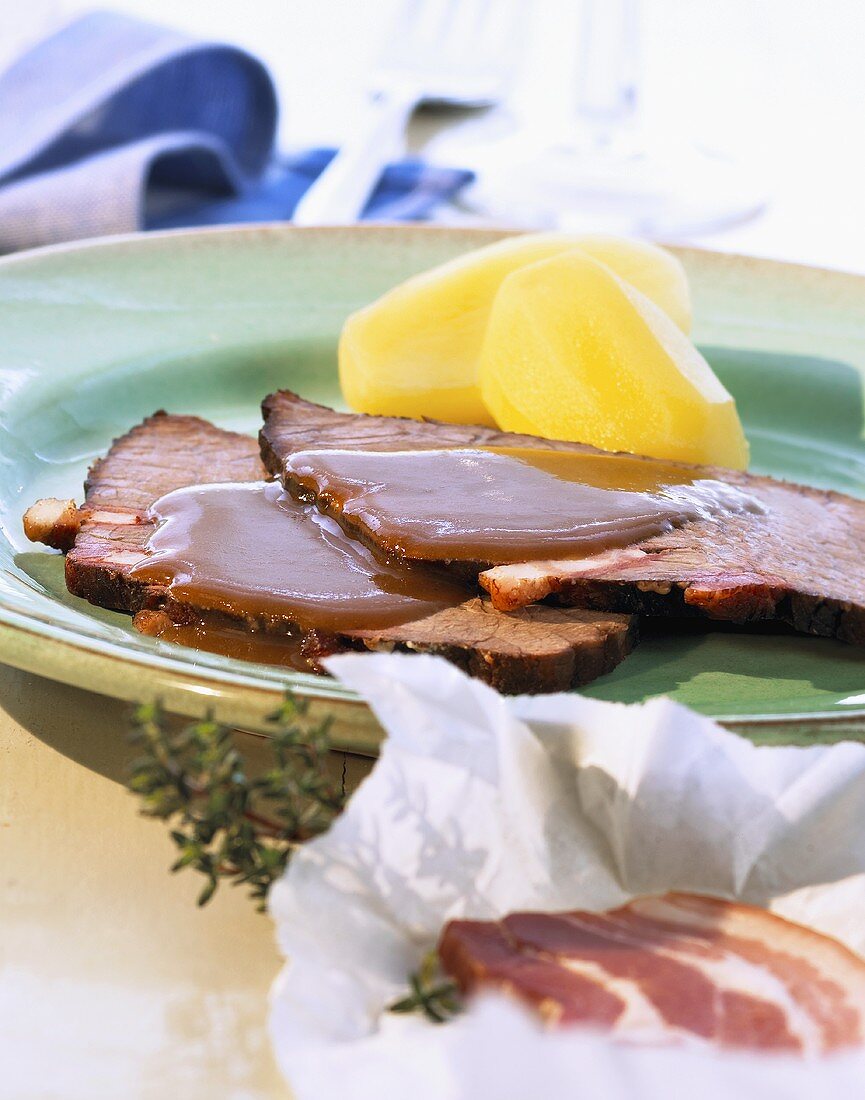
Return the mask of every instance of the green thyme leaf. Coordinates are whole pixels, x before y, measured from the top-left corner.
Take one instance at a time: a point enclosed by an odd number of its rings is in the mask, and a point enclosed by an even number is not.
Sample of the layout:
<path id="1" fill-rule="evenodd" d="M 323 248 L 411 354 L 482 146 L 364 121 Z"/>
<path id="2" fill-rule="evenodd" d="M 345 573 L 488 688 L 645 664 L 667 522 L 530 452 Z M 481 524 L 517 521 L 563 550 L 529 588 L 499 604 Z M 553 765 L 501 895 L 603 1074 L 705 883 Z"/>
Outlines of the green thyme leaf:
<path id="1" fill-rule="evenodd" d="M 261 774 L 252 775 L 236 744 L 234 731 L 210 718 L 182 725 L 170 719 L 157 704 L 138 706 L 133 717 L 132 742 L 140 752 L 130 768 L 129 788 L 141 799 L 142 813 L 170 823 L 170 836 L 179 852 L 171 870 L 192 868 L 207 878 L 197 903 L 205 906 L 222 881 L 245 885 L 262 910 L 271 884 L 282 874 L 296 845 L 326 830 L 345 805 L 345 791 L 328 775 L 327 758 L 330 751 L 330 718 L 314 724 L 307 721 L 308 703 L 288 695 L 270 719 L 274 732 L 267 745 L 273 761 Z"/>
<path id="2" fill-rule="evenodd" d="M 388 1011 L 399 1014 L 421 1013 L 434 1023 L 444 1023 L 460 1013 L 463 1007 L 459 990 L 455 982 L 448 979 L 442 974 L 437 953 L 434 949 L 425 955 L 418 970 L 409 976 L 410 993 L 388 1006 Z"/>

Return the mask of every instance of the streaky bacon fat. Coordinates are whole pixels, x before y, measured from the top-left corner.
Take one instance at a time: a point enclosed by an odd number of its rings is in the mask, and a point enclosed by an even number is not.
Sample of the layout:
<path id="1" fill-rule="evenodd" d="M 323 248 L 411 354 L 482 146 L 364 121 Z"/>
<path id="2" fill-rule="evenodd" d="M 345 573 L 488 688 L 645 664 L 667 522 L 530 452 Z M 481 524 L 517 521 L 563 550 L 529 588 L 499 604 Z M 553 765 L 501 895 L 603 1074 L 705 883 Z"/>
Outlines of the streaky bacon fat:
<path id="1" fill-rule="evenodd" d="M 839 942 L 759 908 L 705 896 L 673 893 L 660 897 L 645 897 L 608 912 L 514 913 L 498 921 L 450 921 L 438 945 L 442 965 L 467 995 L 483 987 L 505 990 L 535 1008 L 551 1025 L 586 1024 L 608 1029 L 627 1040 L 672 1041 L 693 1037 L 729 1048 L 821 1054 L 862 1043 L 865 1038 L 865 962 Z"/>

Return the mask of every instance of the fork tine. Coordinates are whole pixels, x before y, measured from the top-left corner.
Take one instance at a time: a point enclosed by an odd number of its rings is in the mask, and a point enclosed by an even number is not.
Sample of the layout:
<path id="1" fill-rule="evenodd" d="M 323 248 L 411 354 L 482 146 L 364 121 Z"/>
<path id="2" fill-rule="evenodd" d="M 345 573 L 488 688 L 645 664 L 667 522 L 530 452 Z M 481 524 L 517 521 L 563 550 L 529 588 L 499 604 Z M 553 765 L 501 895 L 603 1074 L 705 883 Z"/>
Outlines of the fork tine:
<path id="1" fill-rule="evenodd" d="M 485 1 L 481 5 L 483 12 L 483 21 L 474 37 L 477 44 L 477 58 L 480 63 L 492 60 L 498 69 L 512 66 L 524 48 L 525 43 L 519 31 L 525 21 L 526 9 L 522 0 L 496 0 L 492 4 Z"/>
<path id="2" fill-rule="evenodd" d="M 439 46 L 442 60 L 457 64 L 462 68 L 469 68 L 479 44 L 478 40 L 484 25 L 488 0 L 457 0 L 452 5 L 452 16 L 444 30 L 444 37 Z"/>
<path id="3" fill-rule="evenodd" d="M 414 38 L 416 43 L 428 47 L 434 46 L 446 40 L 452 0 L 424 0 L 421 7 Z"/>
<path id="4" fill-rule="evenodd" d="M 457 68 L 463 71 L 473 70 L 486 54 L 495 54 L 488 39 L 489 28 L 496 23 L 495 11 L 498 6 L 508 4 L 511 0 L 449 0 L 450 15 L 440 24 L 441 39 L 435 44 L 439 62 L 446 68 Z"/>
<path id="5" fill-rule="evenodd" d="M 397 8 L 384 36 L 381 41 L 381 53 L 386 55 L 406 45 L 411 40 L 422 17 L 425 6 L 425 0 L 399 0 Z"/>
<path id="6" fill-rule="evenodd" d="M 462 10 L 469 13 L 464 28 L 467 40 L 477 43 L 481 37 L 481 33 L 489 18 L 489 0 L 474 0 L 474 2 L 462 4 Z M 500 4 L 508 0 L 499 0 Z"/>
<path id="7" fill-rule="evenodd" d="M 383 39 L 384 43 L 399 37 L 403 37 L 416 16 L 417 11 L 422 4 L 422 0 L 398 0 L 394 8 L 391 20 L 387 26 Z"/>
<path id="8" fill-rule="evenodd" d="M 453 102 L 482 103 L 496 97 L 522 46 L 516 35 L 516 17 L 526 0 L 403 0 L 392 26 L 391 34 L 384 40 L 374 80 L 418 85 L 422 97 Z"/>

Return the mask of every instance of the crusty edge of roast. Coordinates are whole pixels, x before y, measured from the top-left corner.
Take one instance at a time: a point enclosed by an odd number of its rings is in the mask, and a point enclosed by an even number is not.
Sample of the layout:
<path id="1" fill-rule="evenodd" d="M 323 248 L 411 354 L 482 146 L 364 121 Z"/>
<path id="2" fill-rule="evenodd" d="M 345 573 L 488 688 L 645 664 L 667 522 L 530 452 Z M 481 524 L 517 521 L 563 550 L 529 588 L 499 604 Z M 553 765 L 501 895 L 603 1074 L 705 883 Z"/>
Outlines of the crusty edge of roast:
<path id="1" fill-rule="evenodd" d="M 42 498 L 29 507 L 23 516 L 23 526 L 26 537 L 33 542 L 39 542 L 58 550 L 67 551 L 73 547 L 82 522 L 82 514 L 73 499 Z"/>
<path id="2" fill-rule="evenodd" d="M 417 651 L 441 656 L 471 675 L 488 683 L 504 694 L 536 693 L 560 691 L 582 686 L 613 670 L 630 654 L 639 641 L 638 619 L 632 616 L 623 616 L 616 630 L 598 629 L 596 639 L 579 647 L 562 644 L 559 651 L 542 659 L 533 655 L 496 653 L 480 644 L 469 645 L 450 642 L 416 644 L 411 641 L 393 642 L 371 631 L 357 631 L 352 640 L 361 640 L 371 650 Z M 541 607 L 528 607 L 514 613 L 523 615 L 530 619 L 536 613 L 544 613 Z M 555 611 L 548 607 L 547 613 Z"/>
<path id="3" fill-rule="evenodd" d="M 768 621 L 779 621 L 804 634 L 837 639 L 853 645 L 865 645 L 865 610 L 845 601 L 794 591 L 785 585 L 753 582 L 724 587 L 716 583 L 703 586 L 698 582 L 652 582 L 581 580 L 567 582 L 551 596 L 551 601 L 561 606 L 655 617 L 700 617 L 742 625 Z"/>

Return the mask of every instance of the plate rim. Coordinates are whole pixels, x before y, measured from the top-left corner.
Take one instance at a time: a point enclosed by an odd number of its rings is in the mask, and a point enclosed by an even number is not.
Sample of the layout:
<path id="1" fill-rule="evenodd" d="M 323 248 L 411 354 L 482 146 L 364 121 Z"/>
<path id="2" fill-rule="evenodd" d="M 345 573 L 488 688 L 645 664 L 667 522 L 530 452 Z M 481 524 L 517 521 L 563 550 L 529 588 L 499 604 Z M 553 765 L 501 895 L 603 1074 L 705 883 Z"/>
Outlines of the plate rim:
<path id="1" fill-rule="evenodd" d="M 493 241 L 534 232 L 547 232 L 516 226 L 464 226 L 423 223 L 397 223 L 369 220 L 349 225 L 327 224 L 312 226 L 296 226 L 288 222 L 267 221 L 185 227 L 157 230 L 135 231 L 63 241 L 0 255 L 0 271 L 14 264 L 57 254 L 128 245 L 137 247 L 141 244 L 193 237 L 276 235 L 304 236 L 381 235 L 403 236 L 410 235 L 448 236 Z M 715 249 L 699 245 L 686 245 L 660 239 L 648 241 L 677 255 L 696 255 L 723 259 L 734 263 L 839 277 L 861 283 L 865 288 L 865 273 L 853 271 L 848 268 L 806 263 L 729 250 Z"/>
<path id="2" fill-rule="evenodd" d="M 262 722 L 285 692 L 276 685 L 257 682 L 254 674 L 191 666 L 188 661 L 157 652 L 130 651 L 112 640 L 52 633 L 52 624 L 28 617 L 0 599 L 0 662 L 104 695 L 118 695 L 64 676 L 57 661 L 47 668 L 27 659 L 26 649 L 33 639 L 64 648 L 74 655 L 112 666 L 133 664 L 155 688 L 159 682 L 171 689 L 172 710 L 195 717 L 207 712 L 252 707 L 256 720 L 236 723 L 246 728 L 262 729 Z M 425 224 L 407 225 L 372 222 L 349 226 L 329 225 L 300 228 L 284 222 L 258 222 L 246 224 L 180 228 L 143 233 L 128 233 L 56 243 L 0 257 L 0 275 L 10 269 L 72 253 L 152 247 L 195 239 L 250 237 L 301 237 L 337 240 L 343 236 L 404 238 L 408 236 L 448 237 L 478 246 L 528 231 L 517 227 L 442 226 Z M 740 731 L 803 728 L 865 726 L 865 705 L 844 710 L 797 712 L 780 714 L 713 715 L 711 720 Z M 843 269 L 810 265 L 739 253 L 659 242 L 679 256 L 695 256 L 763 270 L 830 278 L 857 284 L 865 291 L 865 275 Z M 355 716 L 362 698 L 336 681 L 310 676 L 292 685 L 292 692 L 324 707 L 350 705 Z M 369 752 L 369 736 L 354 736 L 343 722 L 336 723 L 334 745 L 348 752 Z M 223 693 L 211 699 L 211 707 L 201 706 L 211 684 Z M 142 684 L 136 683 L 135 699 L 143 697 Z"/>

